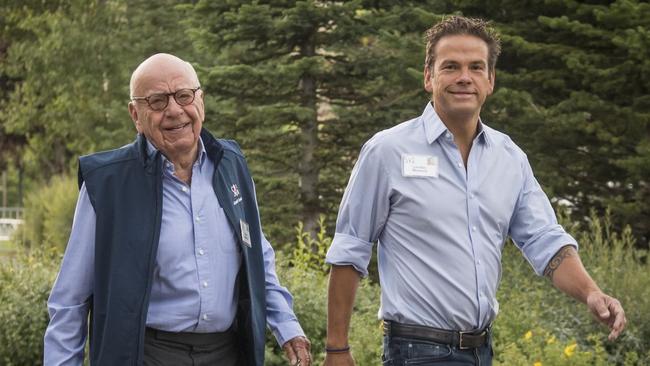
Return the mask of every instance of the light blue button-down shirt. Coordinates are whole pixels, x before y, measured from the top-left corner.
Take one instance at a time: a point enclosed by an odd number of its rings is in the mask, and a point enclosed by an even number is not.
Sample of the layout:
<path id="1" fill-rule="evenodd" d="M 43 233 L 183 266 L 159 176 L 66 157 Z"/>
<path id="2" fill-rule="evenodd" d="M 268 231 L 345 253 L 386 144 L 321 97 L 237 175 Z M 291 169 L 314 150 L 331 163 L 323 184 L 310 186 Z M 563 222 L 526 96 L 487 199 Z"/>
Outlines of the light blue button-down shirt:
<path id="1" fill-rule="evenodd" d="M 191 186 L 178 179 L 174 174 L 173 164 L 163 157 L 163 206 L 160 240 L 153 275 L 152 287 L 146 323 L 149 327 L 174 332 L 220 332 L 229 329 L 235 317 L 237 301 L 235 292 L 237 276 L 241 262 L 241 255 L 233 232 L 213 190 L 212 179 L 215 168 L 200 142 L 199 156 L 193 167 Z M 58 276 L 47 303 L 51 319 L 45 335 L 45 365 L 82 365 L 90 298 L 93 291 L 95 222 L 96 217 L 84 184 L 81 189 L 75 213 L 71 235 Z M 274 251 L 264 236 L 262 242 L 266 275 L 267 321 L 280 345 L 294 337 L 304 334 L 292 310 L 292 297 L 286 289 L 280 285 L 275 272 Z M 148 147 L 150 156 L 155 155 L 156 149 L 149 142 Z"/>
<path id="2" fill-rule="evenodd" d="M 507 136 L 480 123 L 479 132 L 473 142 L 466 168 L 452 136 L 429 102 L 421 116 L 375 135 L 363 147 L 352 173 L 340 207 L 334 239 L 327 255 L 327 262 L 336 265 L 351 265 L 363 275 L 367 274 L 373 243 L 378 242 L 378 264 L 382 291 L 379 318 L 405 323 L 425 325 L 444 329 L 467 330 L 482 328 L 491 323 L 499 312 L 496 294 L 501 275 L 501 255 L 505 239 L 509 235 L 538 274 L 542 274 L 548 262 L 561 247 L 568 244 L 577 246 L 576 242 L 558 223 L 548 199 L 535 179 L 525 154 Z M 423 156 L 431 163 L 429 172 L 412 177 L 413 170 L 403 169 L 407 159 L 415 155 Z"/>

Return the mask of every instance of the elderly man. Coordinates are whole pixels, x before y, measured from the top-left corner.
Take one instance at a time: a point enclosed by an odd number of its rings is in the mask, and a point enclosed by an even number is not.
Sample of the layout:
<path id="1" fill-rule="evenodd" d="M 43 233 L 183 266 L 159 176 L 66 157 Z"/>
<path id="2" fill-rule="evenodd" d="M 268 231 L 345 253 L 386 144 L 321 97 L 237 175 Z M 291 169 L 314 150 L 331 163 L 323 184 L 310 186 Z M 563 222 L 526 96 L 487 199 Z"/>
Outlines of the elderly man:
<path id="1" fill-rule="evenodd" d="M 79 166 L 80 191 L 71 234 L 61 268 L 48 302 L 50 322 L 45 335 L 45 365 L 82 365 L 87 328 L 90 335 L 90 365 L 264 365 L 265 326 L 267 322 L 292 364 L 310 365 L 310 346 L 292 310 L 292 296 L 279 283 L 275 271 L 274 252 L 262 233 L 253 183 L 241 151 L 234 141 L 215 139 L 202 125 L 204 118 L 203 94 L 196 73 L 190 64 L 170 54 L 156 54 L 143 62 L 133 73 L 130 86 L 131 98 L 128 108 L 138 133 L 137 141 L 118 149 L 82 157 Z M 90 312 L 90 326 L 86 323 Z"/>
<path id="2" fill-rule="evenodd" d="M 327 365 L 352 365 L 353 361 L 348 344 L 348 327 L 359 277 L 366 274 L 373 242 L 378 241 L 378 264 L 382 289 L 380 315 L 384 322 L 384 365 L 490 365 L 492 357 L 489 329 L 500 308 L 495 297 L 501 273 L 501 252 L 506 237 L 510 235 L 538 274 L 546 274 L 556 287 L 586 304 L 590 311 L 611 329 L 610 339 L 616 338 L 624 328 L 626 320 L 620 303 L 600 290 L 584 269 L 578 256 L 576 241 L 558 225 L 551 205 L 534 177 L 526 156 L 507 136 L 483 124 L 479 116 L 482 105 L 494 89 L 495 66 L 500 47 L 497 35 L 481 20 L 451 16 L 429 30 L 424 75 L 424 87 L 432 95 L 421 116 L 377 134 L 365 144 L 353 171 L 340 207 L 335 236 L 326 260 L 332 265 L 328 300 Z"/>

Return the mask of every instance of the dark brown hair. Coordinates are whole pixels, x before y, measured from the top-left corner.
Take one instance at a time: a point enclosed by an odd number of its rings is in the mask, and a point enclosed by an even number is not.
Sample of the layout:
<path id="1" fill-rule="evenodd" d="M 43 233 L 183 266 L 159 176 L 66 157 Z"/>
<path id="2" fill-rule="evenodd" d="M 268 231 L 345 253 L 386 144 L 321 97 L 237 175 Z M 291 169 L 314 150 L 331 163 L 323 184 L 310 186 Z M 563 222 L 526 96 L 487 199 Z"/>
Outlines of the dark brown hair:
<path id="1" fill-rule="evenodd" d="M 435 60 L 435 49 L 436 45 L 441 38 L 445 36 L 458 35 L 469 35 L 477 37 L 485 41 L 488 47 L 488 68 L 490 72 L 493 72 L 496 65 L 497 59 L 501 51 L 500 39 L 498 34 L 490 25 L 487 21 L 476 18 L 468 18 L 460 16 L 452 16 L 442 20 L 429 29 L 426 33 L 426 39 L 427 43 L 426 50 L 425 67 L 432 70 Z"/>

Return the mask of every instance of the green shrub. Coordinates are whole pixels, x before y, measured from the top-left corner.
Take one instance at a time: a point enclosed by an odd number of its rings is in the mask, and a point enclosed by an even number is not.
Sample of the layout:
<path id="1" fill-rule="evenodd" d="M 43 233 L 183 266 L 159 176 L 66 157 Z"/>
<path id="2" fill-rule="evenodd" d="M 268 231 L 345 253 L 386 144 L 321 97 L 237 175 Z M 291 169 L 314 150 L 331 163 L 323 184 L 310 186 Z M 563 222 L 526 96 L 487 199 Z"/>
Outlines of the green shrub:
<path id="1" fill-rule="evenodd" d="M 0 328 L 0 364 L 10 366 L 42 365 L 43 355 L 43 335 L 48 322 L 48 317 L 46 304 L 50 289 L 56 275 L 59 258 L 54 253 L 46 254 L 41 251 L 34 251 L 29 254 L 22 253 L 9 260 L 5 260 L 0 268 Z"/>
<path id="2" fill-rule="evenodd" d="M 494 326 L 495 365 L 531 365 L 535 362 L 540 362 L 544 365 L 568 365 L 581 364 L 578 359 L 564 360 L 560 357 L 562 353 L 552 347 L 540 348 L 538 354 L 525 353 L 527 343 L 522 343 L 522 337 L 529 331 L 538 334 L 552 336 L 563 346 L 576 340 L 578 350 L 591 353 L 597 358 L 587 360 L 589 364 L 650 365 L 650 315 L 647 311 L 650 307 L 650 266 L 647 262 L 647 253 L 634 249 L 634 241 L 627 228 L 621 233 L 612 232 L 608 216 L 601 218 L 592 215 L 589 226 L 583 228 L 562 222 L 580 243 L 580 256 L 586 268 L 604 291 L 618 298 L 624 306 L 628 322 L 625 332 L 614 342 L 607 341 L 608 329 L 593 319 L 586 307 L 553 288 L 546 278 L 536 276 L 513 244 L 508 243 L 503 254 L 503 271 L 502 282 L 497 296 L 501 309 Z M 515 359 L 515 350 L 522 351 Z M 560 215 L 561 221 L 566 221 L 566 216 Z"/>
<path id="3" fill-rule="evenodd" d="M 325 232 L 325 219 L 321 216 L 319 233 L 315 239 L 303 231 L 300 223 L 296 229 L 296 243 L 285 246 L 290 252 L 285 255 L 281 252 L 277 252 L 277 271 L 283 285 L 289 288 L 294 298 L 294 310 L 305 332 L 312 342 L 312 353 L 315 366 L 322 363 L 325 356 L 325 348 L 327 313 L 327 289 L 329 266 L 324 263 L 324 258 L 332 240 Z M 350 345 L 358 365 L 376 365 L 381 355 L 382 333 L 377 315 L 379 306 L 380 292 L 379 286 L 366 279 L 361 281 L 356 300 L 350 328 Z M 269 335 L 267 339 L 266 365 L 287 365 L 283 353 L 274 338 Z"/>
<path id="4" fill-rule="evenodd" d="M 521 366 L 598 365 L 650 365 L 650 275 L 647 253 L 634 249 L 633 240 L 627 230 L 621 233 L 612 232 L 608 219 L 593 217 L 589 226 L 584 228 L 569 227 L 581 244 L 581 258 L 590 272 L 602 288 L 622 301 L 628 318 L 628 328 L 616 342 L 607 342 L 608 329 L 593 320 L 585 307 L 551 287 L 547 279 L 536 276 L 513 244 L 507 244 L 503 257 L 503 278 L 498 295 L 501 310 L 494 325 L 495 365 Z M 56 248 L 40 250 L 6 259 L 0 271 L 0 365 L 40 365 L 42 361 L 42 341 L 47 322 L 46 300 L 60 262 L 60 251 Z M 286 252 L 277 251 L 277 270 L 281 281 L 293 294 L 295 311 L 312 343 L 315 364 L 320 364 L 324 357 L 324 345 L 326 334 L 327 266 L 323 266 L 324 255 L 331 241 L 321 227 L 321 235 L 314 239 L 304 236 L 299 229 L 295 244 Z M 358 366 L 378 364 L 381 351 L 381 330 L 377 316 L 380 290 L 378 285 L 368 280 L 363 280 L 357 295 L 351 327 L 350 341 Z M 284 356 L 270 333 L 267 340 L 267 365 L 285 365 Z"/>
<path id="5" fill-rule="evenodd" d="M 574 365 L 650 365 L 650 315 L 647 311 L 650 307 L 650 268 L 647 262 L 647 253 L 634 249 L 634 240 L 627 229 L 622 233 L 612 232 L 607 215 L 603 218 L 592 217 L 589 226 L 584 228 L 570 224 L 563 214 L 559 219 L 580 243 L 581 258 L 592 275 L 603 289 L 620 299 L 625 307 L 628 320 L 627 329 L 616 342 L 607 341 L 608 330 L 591 318 L 586 307 L 553 288 L 546 278 L 536 276 L 530 266 L 513 244 L 507 243 L 503 255 L 503 276 L 498 296 L 501 311 L 494 325 L 495 365 L 535 365 L 539 366 Z M 287 255 L 278 254 L 278 273 L 282 282 L 294 295 L 295 311 L 312 342 L 315 364 L 322 362 L 326 331 L 327 275 L 329 268 L 323 265 L 326 251 L 332 240 L 322 230 L 316 239 L 312 239 L 298 227 L 297 239 Z M 351 326 L 350 341 L 358 366 L 378 364 L 381 353 L 381 331 L 377 315 L 379 303 L 379 286 L 365 279 L 358 292 Z M 267 347 L 270 365 L 284 365 L 279 347 Z M 269 346 L 274 341 L 269 337 Z"/>
<path id="6" fill-rule="evenodd" d="M 39 189 L 28 193 L 25 200 L 25 223 L 17 233 L 16 237 L 19 243 L 29 248 L 42 247 L 55 247 L 64 250 L 70 234 L 78 192 L 77 179 L 66 175 L 52 177 L 48 184 L 43 186 Z"/>

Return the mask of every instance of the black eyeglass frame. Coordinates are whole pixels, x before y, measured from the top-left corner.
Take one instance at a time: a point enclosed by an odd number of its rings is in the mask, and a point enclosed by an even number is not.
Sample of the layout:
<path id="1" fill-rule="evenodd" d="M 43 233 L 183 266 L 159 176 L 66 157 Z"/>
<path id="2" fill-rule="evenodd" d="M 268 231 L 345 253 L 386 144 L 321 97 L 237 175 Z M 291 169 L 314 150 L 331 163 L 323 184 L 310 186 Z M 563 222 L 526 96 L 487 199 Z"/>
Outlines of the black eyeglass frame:
<path id="1" fill-rule="evenodd" d="M 202 88 L 199 86 L 195 88 L 183 88 L 171 93 L 156 93 L 146 97 L 138 97 L 134 96 L 130 98 L 133 101 L 137 101 L 142 100 L 146 101 L 149 108 L 155 111 L 162 111 L 168 107 L 169 103 L 169 97 L 172 95 L 177 104 L 183 106 L 190 105 L 194 101 L 196 96 L 196 92 Z M 153 108 L 150 102 L 150 98 L 155 97 L 160 96 L 166 96 L 166 102 L 164 106 L 160 108 Z M 183 92 L 188 90 L 192 91 L 192 98 L 189 102 L 185 103 L 180 102 L 177 97 L 178 93 Z"/>

